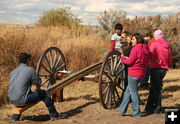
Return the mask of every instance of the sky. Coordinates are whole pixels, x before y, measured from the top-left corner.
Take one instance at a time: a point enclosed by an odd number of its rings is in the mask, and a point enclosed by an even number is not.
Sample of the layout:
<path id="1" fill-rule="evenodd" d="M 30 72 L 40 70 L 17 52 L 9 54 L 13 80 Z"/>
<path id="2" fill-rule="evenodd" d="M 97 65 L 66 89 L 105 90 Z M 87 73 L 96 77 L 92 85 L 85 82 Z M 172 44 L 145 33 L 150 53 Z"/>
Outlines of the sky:
<path id="1" fill-rule="evenodd" d="M 71 12 L 78 15 L 78 17 L 82 19 L 82 23 L 85 24 L 92 23 L 90 24 L 96 25 L 98 24 L 96 18 L 99 13 L 104 11 L 105 10 L 111 10 L 109 9 L 117 10 L 121 9 L 127 11 L 127 17 L 132 18 L 136 16 L 154 16 L 160 14 L 164 17 L 168 16 L 170 14 L 175 14 L 180 11 L 180 0 L 0 0 L 0 22 L 3 23 L 27 24 L 32 24 L 36 23 L 38 19 L 42 14 L 45 11 L 49 11 L 47 10 L 59 8 L 63 6 L 67 6 L 71 7 Z"/>

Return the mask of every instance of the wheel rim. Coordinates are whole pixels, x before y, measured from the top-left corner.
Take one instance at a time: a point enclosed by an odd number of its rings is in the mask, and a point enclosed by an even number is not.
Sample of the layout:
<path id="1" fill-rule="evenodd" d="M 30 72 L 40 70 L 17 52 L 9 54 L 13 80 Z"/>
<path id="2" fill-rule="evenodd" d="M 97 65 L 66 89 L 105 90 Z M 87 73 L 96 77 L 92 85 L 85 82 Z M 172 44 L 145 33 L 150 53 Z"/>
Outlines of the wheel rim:
<path id="1" fill-rule="evenodd" d="M 41 87 L 42 89 L 46 89 L 47 88 L 51 85 L 55 83 L 56 83 L 56 75 L 58 71 L 66 70 L 66 63 L 65 58 L 63 54 L 60 50 L 60 49 L 55 47 L 51 47 L 47 49 L 43 54 L 39 60 L 38 65 L 36 69 L 37 74 L 39 75 L 42 80 Z"/>
<path id="2" fill-rule="evenodd" d="M 100 74 L 99 85 L 99 91 L 100 101 L 104 108 L 109 109 L 116 108 L 120 103 L 122 99 L 122 97 L 126 87 L 125 82 L 125 69 L 124 65 L 121 60 L 121 53 L 117 51 L 112 51 L 114 52 L 110 52 L 106 57 L 103 63 Z"/>

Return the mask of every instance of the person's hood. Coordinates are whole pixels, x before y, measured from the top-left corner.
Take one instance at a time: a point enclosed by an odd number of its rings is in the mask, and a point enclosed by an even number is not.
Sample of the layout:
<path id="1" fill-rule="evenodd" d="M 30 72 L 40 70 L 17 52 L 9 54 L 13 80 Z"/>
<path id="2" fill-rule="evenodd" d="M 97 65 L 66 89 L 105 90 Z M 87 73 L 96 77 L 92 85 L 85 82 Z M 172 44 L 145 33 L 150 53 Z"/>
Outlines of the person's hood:
<path id="1" fill-rule="evenodd" d="M 158 42 L 161 44 L 158 44 L 166 48 L 169 48 L 169 45 L 167 41 L 163 39 L 159 39 L 155 42 Z"/>
<path id="2" fill-rule="evenodd" d="M 159 29 L 160 30 L 156 30 L 154 33 L 155 40 L 162 39 L 163 39 L 163 32 Z"/>
<path id="3" fill-rule="evenodd" d="M 145 43 L 143 44 L 136 44 L 136 46 L 138 50 L 143 49 L 143 51 L 145 54 L 149 54 L 149 49 Z"/>

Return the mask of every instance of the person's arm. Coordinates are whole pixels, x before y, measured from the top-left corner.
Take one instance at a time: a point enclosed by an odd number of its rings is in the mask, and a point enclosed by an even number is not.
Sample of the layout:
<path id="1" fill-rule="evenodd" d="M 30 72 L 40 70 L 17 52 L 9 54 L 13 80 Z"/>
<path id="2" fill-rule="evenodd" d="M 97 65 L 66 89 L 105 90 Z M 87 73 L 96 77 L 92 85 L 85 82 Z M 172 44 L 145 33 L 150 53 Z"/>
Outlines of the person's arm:
<path id="1" fill-rule="evenodd" d="M 114 48 L 115 41 L 111 41 L 111 46 L 110 50 L 111 52 L 115 49 Z"/>
<path id="2" fill-rule="evenodd" d="M 153 61 L 157 58 L 154 58 L 154 56 L 156 52 L 156 45 L 159 45 L 154 43 L 149 47 L 150 54 L 150 58 L 149 61 Z"/>
<path id="3" fill-rule="evenodd" d="M 31 82 L 38 87 L 36 88 L 39 89 L 40 89 L 41 81 L 42 81 L 40 77 L 38 76 L 34 70 L 35 69 L 31 69 Z"/>
<path id="4" fill-rule="evenodd" d="M 123 62 L 124 63 L 130 66 L 130 65 L 134 64 L 135 61 L 137 56 L 136 57 L 137 54 L 135 49 L 132 49 L 130 54 L 129 58 L 126 57 L 122 55 L 121 58 Z"/>
<path id="5" fill-rule="evenodd" d="M 118 35 L 114 34 L 113 34 L 111 38 L 111 46 L 110 51 L 112 52 L 114 49 L 115 42 L 116 40 L 116 36 Z"/>
<path id="6" fill-rule="evenodd" d="M 170 67 L 173 63 L 173 59 L 171 51 L 170 47 L 168 53 L 169 51 L 169 59 L 168 64 Z"/>

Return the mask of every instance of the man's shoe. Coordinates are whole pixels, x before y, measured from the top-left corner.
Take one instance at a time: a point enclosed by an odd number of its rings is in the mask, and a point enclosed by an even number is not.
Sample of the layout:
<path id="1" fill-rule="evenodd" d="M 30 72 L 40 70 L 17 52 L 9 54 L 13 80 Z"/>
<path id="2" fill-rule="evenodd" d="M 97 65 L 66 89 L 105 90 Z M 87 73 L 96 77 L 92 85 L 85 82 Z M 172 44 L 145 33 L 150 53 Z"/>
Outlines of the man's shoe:
<path id="1" fill-rule="evenodd" d="M 55 113 L 57 114 L 53 117 L 51 117 L 52 122 L 53 121 L 58 119 L 62 119 L 67 117 L 67 114 L 65 114 Z"/>
<path id="2" fill-rule="evenodd" d="M 144 111 L 149 114 L 152 114 L 155 113 L 151 110 L 147 110 L 145 109 Z"/>
<path id="3" fill-rule="evenodd" d="M 157 113 L 156 111 L 153 113 L 158 114 L 162 114 L 162 111 L 158 111 Z"/>
<path id="4" fill-rule="evenodd" d="M 145 105 L 144 101 L 142 100 L 140 100 L 139 105 Z"/>

